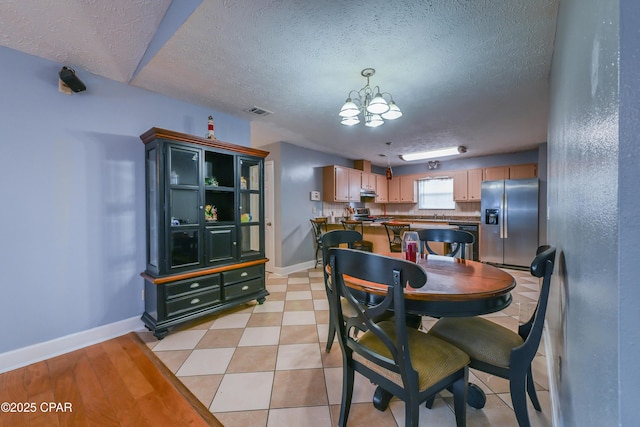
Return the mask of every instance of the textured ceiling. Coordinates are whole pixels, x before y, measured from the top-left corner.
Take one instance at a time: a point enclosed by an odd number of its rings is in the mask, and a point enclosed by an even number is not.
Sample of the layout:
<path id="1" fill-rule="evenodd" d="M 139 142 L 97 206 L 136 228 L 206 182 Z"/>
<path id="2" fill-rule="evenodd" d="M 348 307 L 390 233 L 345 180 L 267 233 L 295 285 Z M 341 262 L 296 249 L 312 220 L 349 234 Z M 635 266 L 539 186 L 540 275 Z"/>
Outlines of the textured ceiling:
<path id="1" fill-rule="evenodd" d="M 402 164 L 396 154 L 455 145 L 468 146 L 467 157 L 530 149 L 546 141 L 548 106 L 548 77 L 553 48 L 558 0 L 434 0 L 430 1 L 232 0 L 49 0 L 44 9 L 40 0 L 0 0 L 0 45 L 75 67 L 80 76 L 86 71 L 231 114 L 252 121 L 252 143 L 256 146 L 283 141 L 354 159 L 367 159 L 378 165 L 387 163 L 378 153 L 391 154 L 393 164 Z M 362 88 L 366 82 L 359 72 L 368 66 L 377 69 L 370 82 L 391 93 L 405 115 L 376 129 L 341 126 L 337 113 L 350 90 Z M 263 118 L 242 111 L 255 105 L 274 113 Z M 385 143 L 393 141 L 390 151 Z"/>

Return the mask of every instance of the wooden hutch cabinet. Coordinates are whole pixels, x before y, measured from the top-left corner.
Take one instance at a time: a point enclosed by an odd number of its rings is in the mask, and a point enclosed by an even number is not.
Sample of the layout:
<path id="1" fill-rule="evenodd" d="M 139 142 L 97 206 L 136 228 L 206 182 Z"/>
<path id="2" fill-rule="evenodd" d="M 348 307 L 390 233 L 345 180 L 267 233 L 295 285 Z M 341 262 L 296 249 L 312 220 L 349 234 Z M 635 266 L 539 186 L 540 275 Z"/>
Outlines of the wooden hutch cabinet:
<path id="1" fill-rule="evenodd" d="M 262 304 L 268 294 L 265 285 L 264 225 L 264 160 L 268 152 L 157 128 L 153 128 L 140 136 L 145 145 L 146 161 L 146 216 L 147 258 L 146 271 L 141 274 L 145 281 L 144 293 L 145 309 L 142 320 L 158 339 L 165 337 L 170 327 L 255 299 Z"/>

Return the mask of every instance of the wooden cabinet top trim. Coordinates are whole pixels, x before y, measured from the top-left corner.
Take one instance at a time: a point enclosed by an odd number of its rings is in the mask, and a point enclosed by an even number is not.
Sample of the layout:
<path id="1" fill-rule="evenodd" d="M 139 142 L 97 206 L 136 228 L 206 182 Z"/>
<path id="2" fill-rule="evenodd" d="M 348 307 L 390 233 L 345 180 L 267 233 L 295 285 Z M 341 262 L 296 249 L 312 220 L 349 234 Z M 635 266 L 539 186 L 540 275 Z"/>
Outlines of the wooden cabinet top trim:
<path id="1" fill-rule="evenodd" d="M 161 138 L 195 144 L 211 148 L 227 150 L 256 157 L 265 158 L 270 152 L 229 143 L 217 140 L 208 139 L 195 136 L 174 131 L 153 127 L 141 135 L 140 137 L 144 144 L 147 144 Z"/>
<path id="2" fill-rule="evenodd" d="M 222 266 L 177 274 L 169 276 L 156 277 L 144 272 L 140 274 L 143 278 L 157 285 L 192 278 L 233 270 L 244 268 L 256 265 L 265 264 L 268 260 L 266 257 L 261 259 Z"/>

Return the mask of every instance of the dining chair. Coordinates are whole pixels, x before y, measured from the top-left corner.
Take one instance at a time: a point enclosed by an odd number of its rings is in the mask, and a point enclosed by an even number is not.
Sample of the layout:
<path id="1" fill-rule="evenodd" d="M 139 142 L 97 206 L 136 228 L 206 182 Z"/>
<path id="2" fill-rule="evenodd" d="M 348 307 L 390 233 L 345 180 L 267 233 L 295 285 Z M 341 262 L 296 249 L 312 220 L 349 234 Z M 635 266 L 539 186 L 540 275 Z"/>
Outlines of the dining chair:
<path id="1" fill-rule="evenodd" d="M 363 221 L 359 220 L 341 220 L 344 229 L 359 231 L 362 236 L 363 236 L 360 241 L 354 243 L 353 248 L 356 249 L 371 252 L 373 252 L 373 242 L 365 240 L 363 240 L 364 236 L 364 225 Z"/>
<path id="2" fill-rule="evenodd" d="M 390 222 L 383 222 L 388 238 L 389 242 L 389 246 L 390 252 L 402 252 L 402 234 L 406 231 L 410 231 L 410 223 Z"/>
<path id="3" fill-rule="evenodd" d="M 343 359 L 343 382 L 339 426 L 346 426 L 353 394 L 355 371 L 405 402 L 405 426 L 418 426 L 420 404 L 430 399 L 445 388 L 450 388 L 453 394 L 456 425 L 462 427 L 466 422 L 466 399 L 469 356 L 462 351 L 443 340 L 407 326 L 405 322 L 381 321 L 376 323 L 375 318 L 392 309 L 397 317 L 402 318 L 405 314 L 404 288 L 408 282 L 413 287 L 421 287 L 427 280 L 425 271 L 418 264 L 395 258 L 345 248 L 332 248 L 328 250 L 331 275 L 334 290 L 331 296 L 330 309 L 334 311 L 334 326 L 337 331 Z M 384 296 L 373 306 L 362 305 L 354 294 L 354 289 L 346 285 L 359 287 L 358 291 L 367 291 L 368 287 L 357 285 L 363 281 L 378 283 Z M 340 299 L 346 300 L 356 314 L 356 317 L 346 317 Z"/>
<path id="4" fill-rule="evenodd" d="M 511 397 L 515 414 L 520 427 L 530 427 L 527 408 L 526 394 L 527 392 L 536 411 L 542 411 L 535 389 L 531 365 L 540 343 L 550 288 L 551 277 L 554 267 L 556 248 L 548 245 L 538 247 L 537 254 L 530 266 L 530 273 L 535 277 L 543 279 L 536 308 L 528 321 L 518 327 L 518 333 L 481 317 L 442 318 L 428 331 L 429 335 L 445 340 L 459 348 L 471 357 L 470 367 L 509 380 Z M 484 395 L 479 407 L 484 406 Z"/>
<path id="5" fill-rule="evenodd" d="M 321 251 L 322 245 L 322 235 L 327 232 L 327 217 L 321 217 L 317 218 L 310 219 L 312 226 L 312 230 L 314 235 L 315 253 L 315 261 L 314 268 L 316 268 L 318 264 L 319 260 L 318 255 Z"/>
<path id="6" fill-rule="evenodd" d="M 453 257 L 457 255 L 464 257 L 464 249 L 467 244 L 473 244 L 475 240 L 473 234 L 462 230 L 439 228 L 420 229 L 418 232 L 422 247 L 421 253 L 426 253 L 425 249 L 429 254 Z M 445 253 L 438 253 L 429 246 L 429 242 L 441 242 L 445 243 Z"/>
<path id="7" fill-rule="evenodd" d="M 332 230 L 322 235 L 322 248 L 323 270 L 325 288 L 329 302 L 333 293 L 331 278 L 327 271 L 328 253 L 328 249 L 341 245 L 345 245 L 349 248 L 353 248 L 354 243 L 362 240 L 362 235 L 358 232 L 354 230 L 341 230 Z M 330 310 L 329 328 L 326 347 L 326 351 L 330 352 L 335 337 L 336 331 L 333 320 L 334 316 L 333 311 Z M 346 304 L 345 300 L 340 301 L 344 305 L 343 309 L 347 317 L 355 316 L 355 312 L 350 309 L 350 305 Z M 359 298 L 363 298 L 362 293 Z"/>

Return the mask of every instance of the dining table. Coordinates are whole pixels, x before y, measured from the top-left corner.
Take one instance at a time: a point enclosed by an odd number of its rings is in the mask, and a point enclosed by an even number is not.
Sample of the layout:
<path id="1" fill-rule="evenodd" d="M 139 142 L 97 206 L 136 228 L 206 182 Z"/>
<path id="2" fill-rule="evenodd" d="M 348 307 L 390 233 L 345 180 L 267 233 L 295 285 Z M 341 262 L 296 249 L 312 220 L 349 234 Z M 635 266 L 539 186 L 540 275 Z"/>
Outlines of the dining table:
<path id="1" fill-rule="evenodd" d="M 496 266 L 466 259 L 427 254 L 417 256 L 416 262 L 427 272 L 427 282 L 421 286 L 413 288 L 409 282 L 404 291 L 406 313 L 437 318 L 452 316 L 458 317 L 482 315 L 499 311 L 509 306 L 512 301 L 511 291 L 515 288 L 516 282 L 513 276 Z M 354 278 L 345 277 L 345 284 L 351 288 L 363 291 L 370 294 L 385 296 L 388 285 L 364 281 Z M 470 383 L 467 402 L 473 407 L 478 409 L 483 407 L 486 400 L 484 392 L 477 386 Z M 378 387 L 374 395 L 373 404 L 378 409 L 384 411 L 393 395 Z M 391 257 L 402 258 L 402 253 L 384 254 Z"/>

